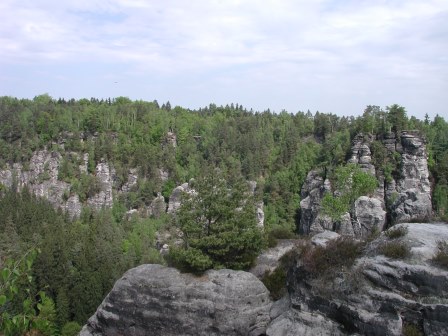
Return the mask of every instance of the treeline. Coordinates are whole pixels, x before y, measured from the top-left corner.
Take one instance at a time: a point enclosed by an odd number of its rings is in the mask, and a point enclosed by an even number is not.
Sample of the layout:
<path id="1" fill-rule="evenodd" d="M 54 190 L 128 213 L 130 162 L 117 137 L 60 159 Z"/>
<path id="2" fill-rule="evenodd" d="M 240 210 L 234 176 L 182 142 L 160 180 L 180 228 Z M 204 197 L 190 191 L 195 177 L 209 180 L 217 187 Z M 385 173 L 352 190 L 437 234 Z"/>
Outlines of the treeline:
<path id="1" fill-rule="evenodd" d="M 158 191 L 168 196 L 173 187 L 201 174 L 201 167 L 206 164 L 220 167 L 230 176 L 242 174 L 246 179 L 258 181 L 266 208 L 267 223 L 294 228 L 300 188 L 309 170 L 317 165 L 335 167 L 344 162 L 350 149 L 352 137 L 360 132 L 381 135 L 406 129 L 419 129 L 427 138 L 434 189 L 434 207 L 442 216 L 447 206 L 446 202 L 448 173 L 448 124 L 442 117 L 436 116 L 432 121 L 426 117 L 423 121 L 413 117 L 408 118 L 403 107 L 394 104 L 384 110 L 377 106 L 368 106 L 360 117 L 341 117 L 331 114 L 304 112 L 290 113 L 283 111 L 277 114 L 269 111 L 257 112 L 249 111 L 241 105 L 218 106 L 211 104 L 207 107 L 193 111 L 176 106 L 172 108 L 169 101 L 159 106 L 158 102 L 133 101 L 124 97 L 109 99 L 56 100 L 47 95 L 40 95 L 32 100 L 0 97 L 0 166 L 14 162 L 27 162 L 36 149 L 48 147 L 66 154 L 72 151 L 89 153 L 89 167 L 91 171 L 102 158 L 112 162 L 122 183 L 126 182 L 128 168 L 138 167 L 141 182 L 134 194 L 130 194 L 121 202 L 128 208 L 134 208 L 143 203 L 148 203 Z M 64 180 L 79 179 L 73 159 L 67 155 Z M 170 130 L 177 136 L 177 148 L 163 144 Z M 159 169 L 167 170 L 169 181 L 161 182 Z"/>
<path id="2" fill-rule="evenodd" d="M 89 153 L 88 173 L 93 173 L 97 164 L 103 159 L 113 163 L 119 184 L 125 184 L 130 168 L 137 168 L 139 177 L 137 185 L 117 199 L 111 209 L 96 213 L 85 208 L 80 218 L 72 221 L 64 214 L 55 210 L 44 200 L 37 198 L 25 189 L 20 192 L 0 186 L 0 250 L 2 261 L 19 259 L 30 249 L 40 249 L 29 273 L 32 278 L 32 290 L 36 293 L 43 289 L 54 304 L 53 325 L 60 333 L 68 322 L 74 321 L 81 326 L 94 311 L 116 280 L 127 269 L 144 262 L 162 262 L 159 252 L 155 249 L 156 231 L 163 227 L 168 230 L 174 224 L 169 217 L 155 218 L 124 217 L 127 210 L 150 204 L 159 191 L 167 198 L 174 187 L 201 175 L 204 167 L 217 168 L 231 185 L 242 179 L 256 181 L 255 202 L 263 201 L 265 214 L 265 232 L 293 233 L 297 228 L 301 187 L 310 169 L 321 166 L 332 172 L 347 161 L 353 137 L 360 132 L 375 134 L 378 140 L 390 133 L 408 129 L 419 129 L 427 140 L 435 214 L 439 218 L 448 220 L 448 123 L 441 117 L 419 119 L 407 116 L 405 109 L 397 104 L 383 109 L 377 106 L 368 106 L 360 117 L 340 117 L 333 114 L 304 112 L 295 113 L 248 110 L 240 105 L 217 106 L 213 104 L 195 111 L 166 103 L 135 101 L 122 97 L 111 99 L 56 100 L 47 95 L 41 95 L 31 100 L 0 96 L 0 170 L 15 162 L 22 163 L 25 170 L 34 150 L 45 148 L 60 152 L 64 158 L 58 178 L 71 183 L 83 203 L 97 189 L 92 176 L 79 170 L 79 157 L 71 153 Z M 376 141 L 373 145 L 375 166 L 388 178 L 397 162 L 383 157 Z M 19 312 L 26 298 L 17 295 L 8 303 L 8 312 Z M 176 135 L 176 147 L 170 142 L 169 133 Z M 168 180 L 161 179 L 160 169 L 168 173 Z M 25 282 L 21 288 L 29 288 Z M 33 299 L 40 300 L 37 293 Z"/>

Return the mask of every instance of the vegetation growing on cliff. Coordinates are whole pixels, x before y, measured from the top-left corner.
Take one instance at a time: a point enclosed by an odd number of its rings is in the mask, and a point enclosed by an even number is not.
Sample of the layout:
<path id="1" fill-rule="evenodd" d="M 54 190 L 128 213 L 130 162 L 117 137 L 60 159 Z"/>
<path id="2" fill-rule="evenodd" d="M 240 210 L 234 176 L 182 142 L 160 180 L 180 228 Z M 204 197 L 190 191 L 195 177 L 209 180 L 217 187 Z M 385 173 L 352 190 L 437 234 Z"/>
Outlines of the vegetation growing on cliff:
<path id="1" fill-rule="evenodd" d="M 212 234 L 203 236 L 202 215 L 206 210 L 197 197 L 186 203 L 177 224 L 186 234 L 183 242 L 189 249 L 179 250 L 178 260 L 202 270 L 209 267 L 247 267 L 264 239 L 254 230 L 253 203 L 240 187 L 242 180 L 254 180 L 258 185 L 254 197 L 265 205 L 265 234 L 293 233 L 297 228 L 300 190 L 308 172 L 317 165 L 337 175 L 347 158 L 354 135 L 360 132 L 377 134 L 378 142 L 390 132 L 405 129 L 419 129 L 426 137 L 433 190 L 433 205 L 438 217 L 446 220 L 448 215 L 448 123 L 440 116 L 422 121 L 406 115 L 404 107 L 393 105 L 383 110 L 377 106 L 368 106 L 360 117 L 341 117 L 331 114 L 303 112 L 289 113 L 255 112 L 237 104 L 222 106 L 211 105 L 194 111 L 166 103 L 135 101 L 122 97 L 107 99 L 56 100 L 44 94 L 32 100 L 0 97 L 0 169 L 19 161 L 26 170 L 33 151 L 46 148 L 59 152 L 63 158 L 58 178 L 71 184 L 70 194 L 78 194 L 82 202 L 99 190 L 98 182 L 92 174 L 100 161 L 105 159 L 114 165 L 118 187 L 126 183 L 129 169 L 136 168 L 139 181 L 129 192 L 116 198 L 113 208 L 96 213 L 86 208 L 79 219 L 72 221 L 44 200 L 37 198 L 25 189 L 18 193 L 18 180 L 10 189 L 0 185 L 0 256 L 3 263 L 5 257 L 18 261 L 31 246 L 38 246 L 41 250 L 31 268 L 34 289 L 43 289 L 56 306 L 56 327 L 60 332 L 70 320 L 83 324 L 96 308 L 115 281 L 125 270 L 141 263 L 161 262 L 155 243 L 156 230 L 170 223 L 170 219 L 126 217 L 124 212 L 149 204 L 158 192 L 167 198 L 175 186 L 196 178 L 198 194 L 220 190 L 214 204 L 208 208 L 227 215 L 225 222 L 208 217 Z M 396 173 L 399 162 L 385 153 L 377 141 L 372 146 L 374 163 L 384 173 L 386 180 Z M 219 188 L 201 187 L 204 166 L 220 169 L 221 179 L 213 183 Z M 365 189 L 348 188 L 342 209 L 346 210 L 356 195 L 371 192 L 371 187 Z M 80 170 L 81 154 L 88 154 L 86 173 Z M 232 245 L 239 253 L 240 260 L 227 251 Z M 177 136 L 173 144 L 166 136 L 170 131 Z M 236 225 L 229 236 L 223 233 L 230 225 Z M 168 173 L 168 179 L 161 179 L 160 169 Z M 235 210 L 238 206 L 243 208 L 237 217 Z M 251 235 L 240 234 L 245 227 Z M 349 187 L 346 179 L 341 187 Z M 244 246 L 241 251 L 234 244 Z"/>

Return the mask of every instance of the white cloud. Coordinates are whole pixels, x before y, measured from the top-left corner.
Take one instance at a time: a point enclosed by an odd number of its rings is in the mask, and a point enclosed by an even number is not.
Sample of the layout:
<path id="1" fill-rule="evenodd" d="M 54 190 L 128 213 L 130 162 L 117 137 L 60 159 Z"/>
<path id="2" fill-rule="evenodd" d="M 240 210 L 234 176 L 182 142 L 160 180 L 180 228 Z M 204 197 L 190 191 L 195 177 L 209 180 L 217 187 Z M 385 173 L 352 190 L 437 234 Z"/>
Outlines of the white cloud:
<path id="1" fill-rule="evenodd" d="M 349 97 L 349 91 L 376 92 L 380 82 L 383 87 L 384 97 L 393 102 L 393 90 L 407 81 L 416 81 L 415 86 L 424 90 L 418 82 L 431 86 L 440 85 L 447 89 L 448 72 L 447 67 L 448 2 L 444 0 L 345 1 L 327 0 L 310 1 L 278 0 L 257 1 L 253 0 L 228 1 L 210 0 L 183 1 L 179 0 L 71 0 L 65 1 L 47 0 L 21 1 L 5 0 L 0 3 L 0 68 L 13 64 L 56 64 L 67 67 L 85 64 L 121 64 L 127 66 L 127 75 L 139 77 L 150 76 L 172 80 L 176 78 L 189 77 L 222 86 L 222 90 L 229 89 L 226 83 L 238 85 L 238 78 L 244 77 L 246 90 L 259 90 L 262 102 L 268 86 L 268 82 L 300 87 L 302 92 L 322 88 L 321 97 L 333 96 L 332 89 Z M 290 107 L 299 105 L 295 97 L 285 97 L 284 101 L 290 101 Z M 446 98 L 440 96 L 438 106 L 446 105 Z M 276 103 L 261 102 L 267 107 Z M 190 83 L 196 88 L 203 83 Z M 313 105 L 318 106 L 319 101 L 313 101 Z M 368 100 L 365 104 L 376 103 Z"/>

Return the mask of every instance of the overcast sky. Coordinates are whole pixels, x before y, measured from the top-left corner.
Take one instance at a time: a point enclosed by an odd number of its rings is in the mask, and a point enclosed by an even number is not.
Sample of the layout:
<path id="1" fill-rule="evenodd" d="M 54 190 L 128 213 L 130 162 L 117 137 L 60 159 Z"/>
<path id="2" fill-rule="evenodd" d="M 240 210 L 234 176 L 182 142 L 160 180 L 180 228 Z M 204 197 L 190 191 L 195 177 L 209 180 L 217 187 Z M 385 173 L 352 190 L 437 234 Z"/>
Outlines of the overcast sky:
<path id="1" fill-rule="evenodd" d="M 383 107 L 396 103 L 406 107 L 408 114 L 423 118 L 424 114 L 448 116 L 448 0 L 190 0 L 0 0 L 0 94 L 28 98 L 47 92 L 54 98 L 101 98 L 126 96 L 132 99 L 156 100 L 194 109 L 213 103 L 222 104 L 238 103 L 252 109 L 295 112 L 308 110 L 335 113 L 339 115 L 356 115 L 362 113 L 366 105 L 379 105 Z"/>

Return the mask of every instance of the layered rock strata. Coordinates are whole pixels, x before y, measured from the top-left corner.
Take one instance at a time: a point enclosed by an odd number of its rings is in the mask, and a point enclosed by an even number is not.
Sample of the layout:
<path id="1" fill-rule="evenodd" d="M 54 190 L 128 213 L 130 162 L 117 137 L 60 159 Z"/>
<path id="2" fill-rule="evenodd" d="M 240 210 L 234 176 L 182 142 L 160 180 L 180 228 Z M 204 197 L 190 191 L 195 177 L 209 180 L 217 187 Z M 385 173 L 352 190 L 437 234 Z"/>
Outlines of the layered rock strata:
<path id="1" fill-rule="evenodd" d="M 121 279 L 117 281 L 114 287 L 80 333 L 80 336 L 119 335 L 132 335 L 136 336 L 145 335 L 161 336 L 182 335 L 202 335 L 206 336 L 221 335 L 248 335 L 255 336 L 265 334 L 270 319 L 269 314 L 271 303 L 268 291 L 262 283 L 252 274 L 240 271 L 224 270 L 206 272 L 203 276 L 197 277 L 187 274 L 182 274 L 177 270 L 159 265 L 142 265 L 125 273 Z"/>

